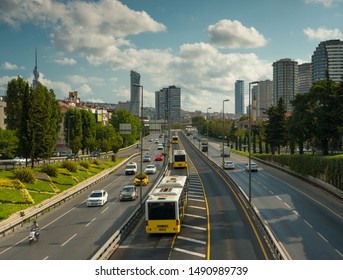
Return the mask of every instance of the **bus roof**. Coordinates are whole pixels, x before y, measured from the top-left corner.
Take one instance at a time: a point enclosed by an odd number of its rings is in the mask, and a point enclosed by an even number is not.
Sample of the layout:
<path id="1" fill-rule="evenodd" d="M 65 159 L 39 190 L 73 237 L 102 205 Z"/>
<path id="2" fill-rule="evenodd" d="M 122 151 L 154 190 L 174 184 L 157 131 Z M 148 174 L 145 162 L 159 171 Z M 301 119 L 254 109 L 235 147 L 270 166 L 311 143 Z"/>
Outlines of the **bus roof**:
<path id="1" fill-rule="evenodd" d="M 147 201 L 151 202 L 156 201 L 167 200 L 176 201 L 179 197 L 185 185 L 187 180 L 187 176 L 176 175 L 174 176 L 165 176 L 162 180 L 161 182 L 150 195 Z"/>

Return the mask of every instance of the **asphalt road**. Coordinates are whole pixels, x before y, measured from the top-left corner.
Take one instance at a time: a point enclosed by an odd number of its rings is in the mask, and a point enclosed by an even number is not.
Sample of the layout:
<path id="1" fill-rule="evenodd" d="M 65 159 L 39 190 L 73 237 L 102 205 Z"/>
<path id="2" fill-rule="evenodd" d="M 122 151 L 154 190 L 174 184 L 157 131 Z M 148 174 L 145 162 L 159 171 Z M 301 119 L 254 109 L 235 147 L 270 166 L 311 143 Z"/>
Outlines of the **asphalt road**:
<path id="1" fill-rule="evenodd" d="M 262 216 L 282 245 L 288 253 L 290 258 L 298 260 L 338 260 L 343 259 L 343 244 L 342 240 L 343 228 L 343 205 L 342 201 L 317 187 L 262 163 L 256 162 L 258 165 L 258 172 L 252 172 L 251 195 L 253 204 Z M 248 158 L 231 153 L 230 159 L 235 163 L 236 168 L 227 172 L 247 195 L 249 195 L 249 174 L 245 170 L 244 166 L 248 162 Z M 209 155 L 212 160 L 220 164 L 222 160 L 219 152 L 221 145 L 215 142 L 210 143 Z"/>

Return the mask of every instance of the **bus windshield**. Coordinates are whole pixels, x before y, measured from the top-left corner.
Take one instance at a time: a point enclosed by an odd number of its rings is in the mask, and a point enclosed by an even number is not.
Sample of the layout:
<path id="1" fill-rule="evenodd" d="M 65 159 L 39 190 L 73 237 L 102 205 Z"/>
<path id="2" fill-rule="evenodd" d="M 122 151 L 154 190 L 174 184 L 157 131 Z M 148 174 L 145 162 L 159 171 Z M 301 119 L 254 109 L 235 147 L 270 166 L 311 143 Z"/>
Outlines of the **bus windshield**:
<path id="1" fill-rule="evenodd" d="M 152 203 L 148 203 L 148 219 L 151 220 L 175 220 L 176 218 L 175 203 L 173 202 L 150 202 Z"/>
<path id="2" fill-rule="evenodd" d="M 174 161 L 177 162 L 181 162 L 179 161 L 183 162 L 186 161 L 185 156 L 186 155 L 174 155 Z"/>

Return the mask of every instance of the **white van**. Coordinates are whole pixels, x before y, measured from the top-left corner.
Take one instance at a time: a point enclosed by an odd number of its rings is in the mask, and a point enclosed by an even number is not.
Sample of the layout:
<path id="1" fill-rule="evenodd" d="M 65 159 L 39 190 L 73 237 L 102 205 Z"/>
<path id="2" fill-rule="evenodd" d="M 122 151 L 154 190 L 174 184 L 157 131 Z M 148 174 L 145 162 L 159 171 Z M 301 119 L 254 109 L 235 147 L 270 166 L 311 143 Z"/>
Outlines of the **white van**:
<path id="1" fill-rule="evenodd" d="M 161 144 L 161 143 L 157 145 L 157 150 L 163 150 L 164 149 L 163 144 Z"/>

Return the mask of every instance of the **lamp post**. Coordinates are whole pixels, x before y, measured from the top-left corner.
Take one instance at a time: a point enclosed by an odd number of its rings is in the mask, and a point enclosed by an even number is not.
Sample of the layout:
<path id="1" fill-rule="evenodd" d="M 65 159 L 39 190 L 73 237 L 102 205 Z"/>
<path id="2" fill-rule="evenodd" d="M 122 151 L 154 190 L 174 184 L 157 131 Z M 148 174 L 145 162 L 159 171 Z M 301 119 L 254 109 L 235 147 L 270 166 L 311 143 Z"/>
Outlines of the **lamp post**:
<path id="1" fill-rule="evenodd" d="M 207 109 L 207 157 L 209 154 L 209 123 L 208 110 L 213 108 L 209 107 Z"/>
<path id="2" fill-rule="evenodd" d="M 140 143 L 140 174 L 143 174 L 143 135 L 144 131 L 143 112 L 143 86 L 139 84 L 133 84 L 134 87 L 138 87 L 141 88 L 141 110 L 140 114 L 141 122 Z M 142 178 L 140 181 L 140 204 L 142 207 Z"/>
<path id="3" fill-rule="evenodd" d="M 67 138 L 68 136 L 67 143 L 67 148 L 70 149 L 70 125 L 71 119 L 75 118 L 74 117 L 73 115 L 69 115 L 68 118 L 68 131 Z"/>
<path id="4" fill-rule="evenodd" d="M 248 163 L 249 177 L 249 203 L 251 203 L 252 190 L 251 181 L 251 113 L 252 109 L 251 106 L 251 85 L 254 84 L 258 84 L 259 82 L 260 81 L 249 82 L 249 85 L 249 122 L 248 147 L 249 159 Z"/>
<path id="5" fill-rule="evenodd" d="M 223 136 L 222 151 L 222 166 L 224 166 L 224 144 L 225 140 L 224 133 L 224 103 L 230 101 L 229 99 L 224 99 L 226 100 L 223 100 L 222 117 L 222 132 Z"/>

